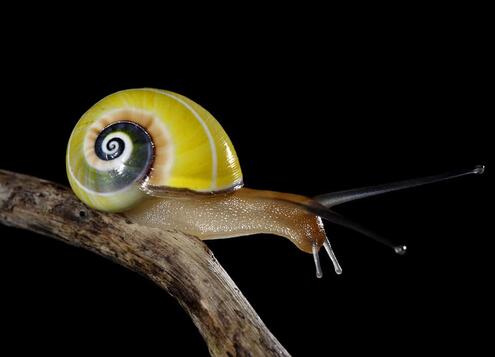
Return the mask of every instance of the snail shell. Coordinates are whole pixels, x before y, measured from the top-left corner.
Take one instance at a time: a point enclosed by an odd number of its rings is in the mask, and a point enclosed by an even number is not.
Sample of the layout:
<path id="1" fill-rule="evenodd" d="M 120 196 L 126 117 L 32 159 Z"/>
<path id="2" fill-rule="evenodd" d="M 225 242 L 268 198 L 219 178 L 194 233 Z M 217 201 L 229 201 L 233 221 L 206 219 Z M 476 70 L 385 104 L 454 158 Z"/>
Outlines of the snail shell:
<path id="1" fill-rule="evenodd" d="M 169 91 L 144 88 L 125 90 L 109 95 L 98 102 L 83 115 L 75 127 L 69 140 L 66 159 L 67 172 L 70 184 L 76 195 L 89 206 L 103 211 L 120 212 L 125 211 L 134 206 L 150 193 L 185 190 L 201 193 L 213 193 L 223 191 L 232 191 L 243 186 L 242 173 L 235 149 L 226 133 L 214 117 L 200 105 L 185 97 Z"/>

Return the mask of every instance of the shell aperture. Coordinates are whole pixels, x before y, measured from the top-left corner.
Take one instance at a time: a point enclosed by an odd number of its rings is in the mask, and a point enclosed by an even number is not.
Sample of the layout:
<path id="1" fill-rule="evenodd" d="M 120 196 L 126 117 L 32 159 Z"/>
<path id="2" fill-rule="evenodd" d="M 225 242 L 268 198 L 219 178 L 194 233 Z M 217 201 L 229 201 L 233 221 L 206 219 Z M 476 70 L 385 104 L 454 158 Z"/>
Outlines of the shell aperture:
<path id="1" fill-rule="evenodd" d="M 212 115 L 192 100 L 175 93 L 153 89 L 132 89 L 118 92 L 105 97 L 86 112 L 79 121 L 73 131 L 68 145 L 66 161 L 68 178 L 75 193 L 84 202 L 95 209 L 118 212 L 124 211 L 133 206 L 156 188 L 162 191 L 173 190 L 186 190 L 204 193 L 232 190 L 242 186 L 242 174 L 237 156 L 230 140 L 224 130 Z"/>

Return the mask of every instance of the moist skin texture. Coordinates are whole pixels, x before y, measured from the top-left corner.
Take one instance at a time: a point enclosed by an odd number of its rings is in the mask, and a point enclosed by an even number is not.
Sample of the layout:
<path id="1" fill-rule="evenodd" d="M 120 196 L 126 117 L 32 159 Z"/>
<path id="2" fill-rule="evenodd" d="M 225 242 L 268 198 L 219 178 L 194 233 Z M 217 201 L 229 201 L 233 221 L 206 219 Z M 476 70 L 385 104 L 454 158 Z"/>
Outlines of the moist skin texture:
<path id="1" fill-rule="evenodd" d="M 168 197 L 151 197 L 147 198 L 124 214 L 134 222 L 148 226 L 165 229 L 176 229 L 196 236 L 203 240 L 228 238 L 261 233 L 272 234 L 288 238 L 301 250 L 311 254 L 314 243 L 320 248 L 327 237 L 320 217 L 308 212 L 304 206 L 310 203 L 311 199 L 297 195 L 243 188 L 233 192 L 223 194 L 207 195 L 185 195 L 181 197 L 175 195 Z"/>

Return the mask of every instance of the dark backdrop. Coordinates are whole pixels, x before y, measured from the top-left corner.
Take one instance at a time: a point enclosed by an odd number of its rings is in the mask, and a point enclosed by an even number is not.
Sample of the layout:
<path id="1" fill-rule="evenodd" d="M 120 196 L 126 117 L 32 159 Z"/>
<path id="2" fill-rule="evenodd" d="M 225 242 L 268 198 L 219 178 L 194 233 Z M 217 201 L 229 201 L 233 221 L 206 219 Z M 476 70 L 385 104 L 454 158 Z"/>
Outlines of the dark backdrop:
<path id="1" fill-rule="evenodd" d="M 400 32 L 390 30 L 375 36 L 363 31 L 352 37 L 325 35 L 319 38 L 273 35 L 261 44 L 247 36 L 218 45 L 213 38 L 190 38 L 192 51 L 185 52 L 169 43 L 154 42 L 153 52 L 144 46 L 125 50 L 103 36 L 78 41 L 54 40 L 51 33 L 11 42 L 4 56 L 1 140 L 1 168 L 25 173 L 67 184 L 64 161 L 66 142 L 78 118 L 100 98 L 120 89 L 145 86 L 172 90 L 185 95 L 207 108 L 221 123 L 236 146 L 247 186 L 310 195 L 469 167 L 484 162 L 489 168 L 484 177 L 471 177 L 342 205 L 339 211 L 410 247 L 403 258 L 355 233 L 328 224 L 326 228 L 345 273 L 336 277 L 327 258 L 323 256 L 324 279 L 316 279 L 311 256 L 298 251 L 288 240 L 262 235 L 207 243 L 274 334 L 294 356 L 329 355 L 338 351 L 354 352 L 364 347 L 367 352 L 436 351 L 481 348 L 487 335 L 479 324 L 490 315 L 492 257 L 487 247 L 492 237 L 485 231 L 488 222 L 487 193 L 490 174 L 488 152 L 491 136 L 487 121 L 492 119 L 489 62 L 483 39 L 458 33 Z M 34 346 L 40 352 L 69 352 L 102 348 L 114 354 L 141 349 L 142 355 L 180 351 L 177 355 L 208 355 L 198 331 L 173 299 L 142 277 L 90 253 L 29 232 L 0 226 L 1 326 L 1 348 Z"/>

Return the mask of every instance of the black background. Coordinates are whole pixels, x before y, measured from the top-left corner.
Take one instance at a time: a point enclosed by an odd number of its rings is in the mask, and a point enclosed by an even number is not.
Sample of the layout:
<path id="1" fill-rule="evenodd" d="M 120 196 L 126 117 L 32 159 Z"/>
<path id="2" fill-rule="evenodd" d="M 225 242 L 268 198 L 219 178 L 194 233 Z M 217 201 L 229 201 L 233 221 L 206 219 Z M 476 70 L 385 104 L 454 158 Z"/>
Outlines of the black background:
<path id="1" fill-rule="evenodd" d="M 67 184 L 64 159 L 67 140 L 78 118 L 100 98 L 117 90 L 136 87 L 155 87 L 179 92 L 204 106 L 220 121 L 236 147 L 248 187 L 311 195 L 487 164 L 486 174 L 360 201 L 340 207 L 339 211 L 410 247 L 403 258 L 353 232 L 327 224 L 327 231 L 344 270 L 343 276 L 335 276 L 328 258 L 323 256 L 324 279 L 315 279 L 312 257 L 297 250 L 288 240 L 262 235 L 206 243 L 278 339 L 294 356 L 339 355 L 364 349 L 370 353 L 471 351 L 483 348 L 489 333 L 481 324 L 491 316 L 492 257 L 488 247 L 493 236 L 487 233 L 490 131 L 487 120 L 493 119 L 490 58 L 483 27 L 467 25 L 428 27 L 418 20 L 399 28 L 399 22 L 376 32 L 375 26 L 354 31 L 352 24 L 333 32 L 324 25 L 315 33 L 276 28 L 271 32 L 235 35 L 218 44 L 216 35 L 195 34 L 176 45 L 165 36 L 148 42 L 144 36 L 124 37 L 113 31 L 67 39 L 62 28 L 31 33 L 29 37 L 7 38 L 2 84 L 1 168 L 29 174 Z M 173 298 L 142 277 L 90 253 L 29 232 L 0 226 L 1 247 L 0 252 L 2 348 L 21 350 L 34 346 L 39 353 L 103 349 L 113 354 L 140 350 L 140 354 L 207 355 L 207 350 L 197 330 Z"/>

